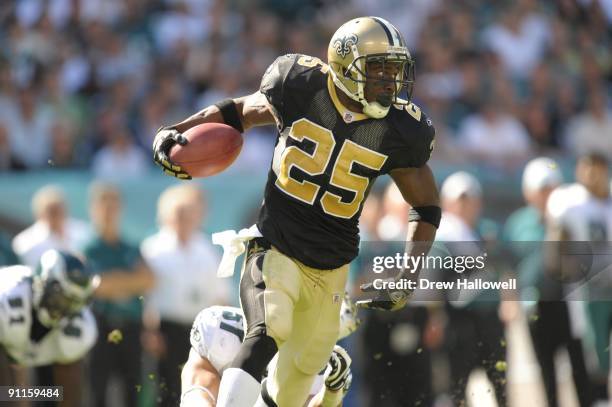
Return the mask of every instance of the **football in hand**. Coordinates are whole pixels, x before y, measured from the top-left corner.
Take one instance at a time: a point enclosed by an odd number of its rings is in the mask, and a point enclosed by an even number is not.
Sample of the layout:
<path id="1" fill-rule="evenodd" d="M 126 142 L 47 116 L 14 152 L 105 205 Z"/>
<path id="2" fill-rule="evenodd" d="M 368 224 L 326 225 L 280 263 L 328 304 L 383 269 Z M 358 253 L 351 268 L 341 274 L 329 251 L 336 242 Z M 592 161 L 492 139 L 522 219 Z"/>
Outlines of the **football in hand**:
<path id="1" fill-rule="evenodd" d="M 208 177 L 216 174 L 224 170 L 233 163 L 241 151 L 243 140 L 241 133 L 232 127 L 221 123 L 205 123 L 192 127 L 183 133 L 189 142 L 183 146 L 177 144 L 171 148 L 169 157 L 172 162 L 180 166 L 193 177 Z"/>

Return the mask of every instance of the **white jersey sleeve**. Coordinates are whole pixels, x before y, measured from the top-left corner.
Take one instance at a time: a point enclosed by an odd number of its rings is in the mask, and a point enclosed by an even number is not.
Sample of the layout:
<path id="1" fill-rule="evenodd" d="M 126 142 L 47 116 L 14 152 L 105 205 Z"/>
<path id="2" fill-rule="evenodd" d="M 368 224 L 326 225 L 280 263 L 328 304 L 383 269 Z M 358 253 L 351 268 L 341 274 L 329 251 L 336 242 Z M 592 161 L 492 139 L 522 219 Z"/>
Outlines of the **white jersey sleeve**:
<path id="1" fill-rule="evenodd" d="M 23 278 L 29 275 L 30 269 L 23 266 L 15 266 L 0 269 L 0 344 L 14 360 L 19 361 L 20 356 L 29 343 L 29 328 L 31 324 L 31 290 L 29 281 Z"/>
<path id="2" fill-rule="evenodd" d="M 203 310 L 197 315 L 193 324 L 190 336 L 190 343 L 193 348 L 202 358 L 206 358 L 220 374 L 227 366 L 231 362 L 238 352 L 244 336 L 244 318 L 240 309 L 235 307 L 219 306 L 213 306 Z"/>
<path id="3" fill-rule="evenodd" d="M 60 363 L 70 363 L 78 360 L 84 357 L 94 345 L 96 341 L 98 333 L 95 319 L 89 308 L 84 308 L 78 316 L 63 320 L 59 328 L 56 333 L 56 346 L 54 346 L 56 354 L 55 358 L 55 362 Z"/>

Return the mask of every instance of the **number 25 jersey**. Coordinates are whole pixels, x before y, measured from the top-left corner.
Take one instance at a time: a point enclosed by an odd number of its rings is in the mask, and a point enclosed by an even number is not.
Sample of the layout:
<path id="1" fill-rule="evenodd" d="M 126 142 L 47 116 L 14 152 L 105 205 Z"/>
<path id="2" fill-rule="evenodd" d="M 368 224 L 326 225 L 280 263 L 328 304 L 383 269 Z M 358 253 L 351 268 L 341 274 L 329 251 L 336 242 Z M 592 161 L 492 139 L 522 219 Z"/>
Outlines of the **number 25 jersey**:
<path id="1" fill-rule="evenodd" d="M 260 90 L 266 97 L 273 111 L 279 131 L 261 210 L 257 225 L 264 236 L 283 253 L 298 260 L 308 266 L 320 269 L 335 269 L 351 261 L 358 253 L 359 237 L 358 222 L 364 200 L 377 177 L 398 168 L 421 167 L 427 162 L 433 149 L 434 129 L 426 115 L 415 105 L 393 106 L 384 119 L 373 119 L 362 114 L 349 111 L 341 105 L 327 67 L 320 59 L 298 54 L 280 56 L 268 69 L 263 77 Z"/>

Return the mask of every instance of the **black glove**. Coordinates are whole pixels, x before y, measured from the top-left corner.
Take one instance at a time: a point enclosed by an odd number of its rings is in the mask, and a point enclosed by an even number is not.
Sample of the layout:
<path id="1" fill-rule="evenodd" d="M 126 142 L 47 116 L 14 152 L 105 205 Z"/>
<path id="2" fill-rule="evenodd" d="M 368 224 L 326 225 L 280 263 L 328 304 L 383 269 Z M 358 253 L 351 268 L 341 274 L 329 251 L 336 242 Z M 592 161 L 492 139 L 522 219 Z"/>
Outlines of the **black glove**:
<path id="1" fill-rule="evenodd" d="M 183 146 L 188 143 L 188 140 L 174 128 L 161 126 L 158 130 L 155 136 L 153 144 L 153 158 L 156 164 L 162 167 L 165 174 L 184 180 L 188 180 L 193 178 L 179 166 L 173 163 L 169 159 L 169 152 L 176 143 Z"/>
<path id="2" fill-rule="evenodd" d="M 387 311 L 396 311 L 406 306 L 411 292 L 409 291 L 400 290 L 378 289 L 374 288 L 373 283 L 368 283 L 360 286 L 361 290 L 364 292 L 377 292 L 376 296 L 372 299 L 360 300 L 356 302 L 357 307 Z"/>
<path id="3" fill-rule="evenodd" d="M 335 345 L 328 363 L 330 367 L 330 371 L 325 381 L 326 386 L 333 391 L 343 390 L 344 392 L 348 391 L 352 381 L 352 374 L 350 368 L 352 361 L 346 350 L 339 345 Z"/>

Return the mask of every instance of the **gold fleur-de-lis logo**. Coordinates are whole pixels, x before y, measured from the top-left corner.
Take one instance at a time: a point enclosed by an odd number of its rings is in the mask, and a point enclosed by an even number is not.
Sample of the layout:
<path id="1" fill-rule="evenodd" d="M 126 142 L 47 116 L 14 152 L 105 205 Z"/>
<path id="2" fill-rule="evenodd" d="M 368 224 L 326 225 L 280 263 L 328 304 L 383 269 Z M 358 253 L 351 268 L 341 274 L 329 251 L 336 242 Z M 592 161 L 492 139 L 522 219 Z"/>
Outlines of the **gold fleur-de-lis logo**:
<path id="1" fill-rule="evenodd" d="M 356 45 L 358 41 L 358 36 L 354 34 L 350 34 L 336 39 L 333 44 L 335 48 L 337 53 L 343 58 L 351 51 L 351 46 Z"/>

